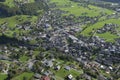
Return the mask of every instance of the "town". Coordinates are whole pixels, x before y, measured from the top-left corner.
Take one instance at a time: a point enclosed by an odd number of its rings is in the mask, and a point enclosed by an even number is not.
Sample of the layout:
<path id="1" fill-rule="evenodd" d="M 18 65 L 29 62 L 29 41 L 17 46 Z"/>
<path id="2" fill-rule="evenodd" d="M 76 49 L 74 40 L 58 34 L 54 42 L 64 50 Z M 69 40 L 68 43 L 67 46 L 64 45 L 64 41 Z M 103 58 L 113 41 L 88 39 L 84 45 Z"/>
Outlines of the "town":
<path id="1" fill-rule="evenodd" d="M 98 19 L 103 17 L 106 15 L 103 15 L 95 17 L 90 17 L 86 16 L 76 17 L 75 15 L 71 14 L 68 16 L 62 16 L 67 12 L 59 9 L 55 9 L 53 8 L 57 6 L 53 3 L 51 3 L 47 5 L 51 8 L 44 12 L 44 14 L 38 18 L 36 23 L 32 24 L 31 22 L 27 21 L 21 24 L 16 24 L 15 27 L 10 27 L 8 26 L 8 22 L 4 22 L 4 23 L 0 25 L 1 34 L 0 39 L 0 80 L 119 80 L 120 78 L 120 35 L 119 30 L 116 30 L 119 28 L 119 24 L 112 23 L 105 23 L 101 28 L 97 29 L 92 28 L 94 29 L 89 34 L 89 36 L 84 36 L 83 33 L 91 24 L 95 25 L 99 21 Z M 109 32 L 114 35 L 118 36 L 113 42 L 109 42 L 109 39 L 105 39 L 95 34 L 103 34 Z M 118 18 L 115 16 L 119 16 L 119 12 L 115 11 L 117 12 L 108 16 L 103 21 L 109 18 Z M 87 26 L 83 27 L 85 24 L 89 24 Z M 11 35 L 9 36 L 5 35 L 7 34 Z M 81 22 L 81 19 L 85 19 L 83 20 Z M 10 31 L 12 31 L 12 35 L 11 33 Z M 45 0 L 46 3 L 47 0 Z"/>

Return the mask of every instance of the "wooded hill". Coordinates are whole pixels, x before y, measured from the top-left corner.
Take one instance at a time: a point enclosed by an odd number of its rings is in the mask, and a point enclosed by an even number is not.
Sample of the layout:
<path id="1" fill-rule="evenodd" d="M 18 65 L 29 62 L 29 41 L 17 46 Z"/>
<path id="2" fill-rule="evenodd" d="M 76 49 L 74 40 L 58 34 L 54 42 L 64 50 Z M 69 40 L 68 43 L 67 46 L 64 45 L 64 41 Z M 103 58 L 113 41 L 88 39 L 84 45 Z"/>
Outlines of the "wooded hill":
<path id="1" fill-rule="evenodd" d="M 14 7 L 10 7 L 4 4 L 0 3 L 0 17 L 8 17 L 16 15 L 38 15 L 39 13 L 38 14 L 39 10 L 43 10 L 43 11 L 47 9 L 46 5 L 42 2 L 35 2 L 33 3 L 28 3 L 22 4 L 18 6 L 17 5 Z M 0 2 L 3 1 L 5 0 L 0 0 Z"/>

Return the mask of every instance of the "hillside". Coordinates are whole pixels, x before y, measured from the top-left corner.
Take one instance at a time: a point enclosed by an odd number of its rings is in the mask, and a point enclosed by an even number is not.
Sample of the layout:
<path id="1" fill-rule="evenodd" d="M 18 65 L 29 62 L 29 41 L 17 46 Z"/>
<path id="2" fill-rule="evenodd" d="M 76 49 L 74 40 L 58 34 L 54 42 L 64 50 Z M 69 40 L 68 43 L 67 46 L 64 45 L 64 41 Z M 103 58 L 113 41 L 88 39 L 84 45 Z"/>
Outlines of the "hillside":
<path id="1" fill-rule="evenodd" d="M 42 16 L 45 11 L 45 10 L 49 7 L 45 6 L 44 2 L 37 1 L 35 2 L 34 0 L 30 0 L 26 1 L 27 0 L 20 0 L 22 1 L 18 0 L 13 1 L 15 0 L 4 0 L 0 2 L 0 12 L 1 10 L 0 15 L 0 24 L 1 26 L 4 25 L 3 27 L 6 26 L 10 28 L 15 28 L 17 24 L 18 25 L 21 25 L 27 22 L 31 22 L 29 23 L 34 24 L 37 22 L 38 16 L 40 16 L 38 17 Z M 15 30 L 10 31 L 12 30 L 8 30 L 6 34 L 6 35 L 11 36 L 12 36 L 14 32 L 17 33 L 18 33 L 18 29 L 13 29 Z M 2 26 L 1 29 L 2 31 Z"/>
<path id="2" fill-rule="evenodd" d="M 91 36 L 93 33 L 95 29 L 96 31 L 101 28 L 106 24 L 116 24 L 119 26 L 114 30 L 117 30 L 117 32 L 120 32 L 119 23 L 119 17 L 116 17 L 119 16 L 119 12 L 118 15 L 115 14 L 117 14 L 116 11 L 107 9 L 106 7 L 106 9 L 101 7 L 95 6 L 90 3 L 87 3 L 87 4 L 84 2 L 76 3 L 78 2 L 72 2 L 68 0 L 61 1 L 57 0 L 51 0 L 51 2 L 53 2 L 57 4 L 57 7 L 55 7 L 67 12 L 68 13 L 64 13 L 63 16 L 71 15 L 71 14 L 75 16 L 80 16 L 86 19 L 88 18 L 88 22 L 87 20 L 81 20 L 83 21 L 90 25 L 91 26 L 86 27 L 88 26 L 84 25 L 82 26 L 85 27 L 85 30 L 80 33 L 87 36 Z M 119 35 L 118 37 L 119 33 L 113 34 L 111 32 L 107 32 L 106 30 L 106 32 L 102 34 L 103 33 L 97 33 L 95 32 L 94 36 L 100 36 L 100 37 L 105 39 L 107 41 L 113 42 L 114 40 L 115 39 L 120 37 Z M 78 21 L 80 21 L 79 18 Z M 110 37 L 105 37 L 108 36 Z M 73 1 L 75 0 L 71 0 Z M 91 23 L 92 21 L 92 25 Z"/>
<path id="3" fill-rule="evenodd" d="M 100 0 L 103 1 L 110 2 L 119 3 L 120 1 L 118 0 Z"/>

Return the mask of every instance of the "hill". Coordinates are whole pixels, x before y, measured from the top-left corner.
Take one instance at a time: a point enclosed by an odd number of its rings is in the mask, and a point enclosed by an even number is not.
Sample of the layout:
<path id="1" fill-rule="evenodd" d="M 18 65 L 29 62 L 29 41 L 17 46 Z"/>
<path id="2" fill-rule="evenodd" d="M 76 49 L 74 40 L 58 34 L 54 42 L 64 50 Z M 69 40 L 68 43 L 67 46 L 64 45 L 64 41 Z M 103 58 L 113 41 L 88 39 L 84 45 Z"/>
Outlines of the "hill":
<path id="1" fill-rule="evenodd" d="M 100 0 L 103 1 L 110 2 L 119 3 L 120 1 L 120 0 Z"/>

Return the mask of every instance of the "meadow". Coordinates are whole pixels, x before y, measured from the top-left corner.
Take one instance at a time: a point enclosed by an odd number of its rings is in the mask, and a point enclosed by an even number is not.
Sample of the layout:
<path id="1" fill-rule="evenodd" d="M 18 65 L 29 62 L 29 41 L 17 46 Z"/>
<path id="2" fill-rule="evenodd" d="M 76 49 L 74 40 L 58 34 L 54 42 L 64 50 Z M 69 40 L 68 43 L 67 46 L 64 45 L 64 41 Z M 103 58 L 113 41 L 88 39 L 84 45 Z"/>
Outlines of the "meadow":
<path id="1" fill-rule="evenodd" d="M 55 7 L 55 9 L 58 8 L 64 11 L 66 11 L 69 13 L 63 14 L 63 16 L 67 16 L 71 14 L 72 14 L 78 17 L 80 16 L 84 16 L 93 17 L 100 16 L 101 14 L 102 13 L 106 15 L 104 16 L 99 18 L 98 22 L 94 24 L 92 24 L 85 29 L 85 30 L 80 33 L 81 34 L 85 36 L 91 36 L 91 34 L 89 33 L 93 32 L 94 28 L 96 30 L 101 28 L 106 24 L 107 24 L 111 23 L 120 25 L 120 18 L 118 19 L 113 18 L 107 19 L 105 18 L 109 15 L 113 15 L 111 14 L 115 13 L 115 11 L 104 8 L 98 7 L 90 4 L 86 5 L 87 4 L 82 5 L 82 3 L 73 2 L 69 0 L 51 0 L 51 3 L 56 3 L 57 7 Z M 106 41 L 110 42 L 114 42 L 116 38 L 120 38 L 120 36 L 114 35 L 116 34 L 112 34 L 109 32 L 105 32 L 107 33 L 99 34 L 95 34 L 95 36 L 98 36 L 105 39 Z M 120 32 L 120 28 L 117 28 L 118 32 Z M 86 27 L 86 25 L 83 26 Z"/>
<path id="2" fill-rule="evenodd" d="M 0 2 L 1 3 L 2 3 L 10 7 L 15 7 L 15 5 L 14 0 L 7 0 L 4 2 Z M 22 2 L 26 0 L 24 0 L 17 0 L 15 1 Z M 30 3 L 34 2 L 34 0 L 29 0 L 29 4 Z"/>

